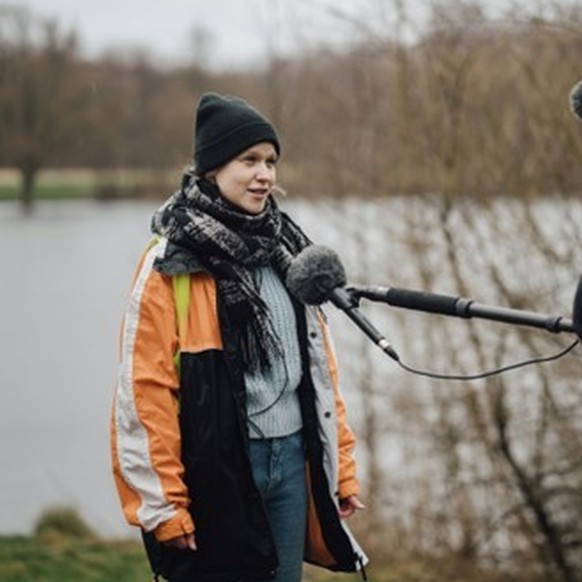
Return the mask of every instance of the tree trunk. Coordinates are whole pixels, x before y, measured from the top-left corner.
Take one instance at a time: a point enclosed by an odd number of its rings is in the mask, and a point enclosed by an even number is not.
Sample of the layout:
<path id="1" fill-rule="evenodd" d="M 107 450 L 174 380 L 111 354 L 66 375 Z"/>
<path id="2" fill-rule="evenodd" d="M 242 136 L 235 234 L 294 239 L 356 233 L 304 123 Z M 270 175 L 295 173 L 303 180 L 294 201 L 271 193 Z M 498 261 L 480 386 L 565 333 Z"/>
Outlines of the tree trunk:
<path id="1" fill-rule="evenodd" d="M 20 195 L 21 207 L 24 213 L 28 214 L 28 213 L 32 212 L 33 207 L 34 189 L 38 167 L 29 166 L 27 167 L 21 167 L 21 188 Z"/>
<path id="2" fill-rule="evenodd" d="M 575 568 L 569 561 L 560 533 L 559 528 L 554 522 L 544 500 L 543 493 L 541 495 L 536 485 L 517 461 L 512 450 L 507 429 L 507 412 L 501 396 L 494 414 L 494 420 L 497 431 L 499 450 L 513 474 L 517 486 L 522 496 L 525 505 L 534 517 L 536 525 L 544 540 L 542 549 L 547 552 L 548 558 L 552 563 L 563 582 L 579 582 L 580 579 L 576 573 Z"/>

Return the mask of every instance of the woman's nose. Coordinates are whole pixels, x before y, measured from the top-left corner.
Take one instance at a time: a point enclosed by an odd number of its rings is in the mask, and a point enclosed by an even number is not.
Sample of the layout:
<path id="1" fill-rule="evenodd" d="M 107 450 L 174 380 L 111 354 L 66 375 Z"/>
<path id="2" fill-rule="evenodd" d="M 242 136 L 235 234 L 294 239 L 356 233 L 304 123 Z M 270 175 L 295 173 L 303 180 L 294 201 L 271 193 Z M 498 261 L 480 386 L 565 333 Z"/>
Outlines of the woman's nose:
<path id="1" fill-rule="evenodd" d="M 273 178 L 274 172 L 269 166 L 269 165 L 265 163 L 261 163 L 257 165 L 256 178 L 263 181 L 274 179 Z"/>

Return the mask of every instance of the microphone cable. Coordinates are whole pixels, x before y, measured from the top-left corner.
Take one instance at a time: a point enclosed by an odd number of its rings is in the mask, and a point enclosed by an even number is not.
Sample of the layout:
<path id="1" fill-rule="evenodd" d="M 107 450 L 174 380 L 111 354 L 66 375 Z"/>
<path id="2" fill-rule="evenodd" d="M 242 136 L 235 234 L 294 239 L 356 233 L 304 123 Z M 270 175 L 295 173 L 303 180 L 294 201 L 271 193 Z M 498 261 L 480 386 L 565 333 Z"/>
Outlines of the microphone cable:
<path id="1" fill-rule="evenodd" d="M 469 375 L 443 374 L 420 370 L 403 363 L 400 359 L 396 360 L 400 367 L 413 374 L 439 380 L 450 380 L 457 381 L 482 379 L 520 368 L 530 365 L 549 362 L 557 360 L 565 356 L 573 350 L 581 341 L 577 339 L 565 349 L 554 355 L 530 359 L 508 365 L 482 373 L 470 374 Z"/>

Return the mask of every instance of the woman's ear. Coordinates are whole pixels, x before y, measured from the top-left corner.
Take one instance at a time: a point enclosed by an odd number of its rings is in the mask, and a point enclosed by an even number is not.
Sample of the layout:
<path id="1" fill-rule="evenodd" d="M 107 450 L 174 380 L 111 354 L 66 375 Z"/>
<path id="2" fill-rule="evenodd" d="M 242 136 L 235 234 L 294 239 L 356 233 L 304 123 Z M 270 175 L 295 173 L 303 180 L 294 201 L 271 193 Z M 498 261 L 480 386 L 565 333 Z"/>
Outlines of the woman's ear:
<path id="1" fill-rule="evenodd" d="M 216 170 L 212 170 L 203 175 L 204 179 L 214 184 L 216 184 L 216 176 L 217 172 Z"/>

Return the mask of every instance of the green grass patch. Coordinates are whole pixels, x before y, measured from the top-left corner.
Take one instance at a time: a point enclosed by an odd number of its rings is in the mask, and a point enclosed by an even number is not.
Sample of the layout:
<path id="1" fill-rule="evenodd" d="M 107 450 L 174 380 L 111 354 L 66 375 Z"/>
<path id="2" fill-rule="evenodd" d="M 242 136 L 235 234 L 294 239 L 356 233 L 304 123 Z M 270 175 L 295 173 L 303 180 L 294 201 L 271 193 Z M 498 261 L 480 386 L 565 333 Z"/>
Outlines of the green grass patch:
<path id="1" fill-rule="evenodd" d="M 100 539 L 76 508 L 64 506 L 47 507 L 40 515 L 35 524 L 33 537 L 0 537 L 0 582 L 145 582 L 151 579 L 149 565 L 141 541 L 105 541 Z M 367 569 L 369 582 L 507 582 L 506 573 L 484 569 L 475 560 L 465 560 L 454 554 L 440 557 L 406 557 L 376 560 Z M 306 582 L 362 582 L 361 574 L 337 574 L 321 568 L 305 565 L 302 580 Z M 536 582 L 536 578 L 525 574 L 524 577 L 511 577 L 513 582 Z"/>
<path id="2" fill-rule="evenodd" d="M 0 582 L 127 582 L 146 581 L 152 578 L 141 543 L 133 542 L 123 542 L 83 541 L 64 539 L 47 542 L 33 538 L 13 537 L 0 538 Z"/>
<path id="3" fill-rule="evenodd" d="M 0 200 L 15 200 L 18 194 L 18 190 L 17 186 L 13 185 L 8 185 L 0 184 Z"/>
<path id="4" fill-rule="evenodd" d="M 114 199 L 155 195 L 165 195 L 172 187 L 178 175 L 177 171 L 157 171 L 121 169 L 117 170 L 63 169 L 58 170 L 46 169 L 39 172 L 34 185 L 34 200 L 87 199 L 87 198 Z M 0 201 L 11 201 L 18 200 L 20 196 L 20 174 L 15 169 L 0 169 Z"/>
<path id="5" fill-rule="evenodd" d="M 48 541 L 35 538 L 15 537 L 0 537 L 0 582 L 146 582 L 152 579 L 145 553 L 140 542 L 126 541 L 74 540 L 62 538 L 52 538 Z M 413 559 L 395 560 L 389 567 L 373 563 L 367 567 L 368 582 L 505 582 L 510 579 L 514 582 L 533 582 L 539 578 L 527 575 L 508 578 L 507 574 L 487 572 L 472 564 L 467 564 L 453 557 L 449 560 L 433 560 Z M 362 582 L 361 574 L 340 574 L 306 565 L 304 569 L 303 582 Z"/>
<path id="6" fill-rule="evenodd" d="M 64 539 L 54 538 L 47 541 L 30 537 L 0 537 L 0 582 L 146 582 L 152 579 L 144 549 L 140 542 L 119 541 L 115 542 Z M 362 582 L 360 574 L 342 575 L 306 565 L 303 578 L 304 582 Z M 372 576 L 369 582 L 380 581 L 385 579 Z M 394 578 L 385 578 L 391 582 Z M 406 579 L 398 582 L 408 582 Z"/>
<path id="7" fill-rule="evenodd" d="M 70 199 L 89 198 L 94 195 L 94 190 L 92 187 L 70 184 L 53 185 L 47 184 L 40 184 L 35 187 L 34 196 L 34 200 L 49 200 Z M 18 186 L 0 185 L 0 200 L 5 201 L 13 201 L 19 199 L 20 190 Z"/>
<path id="8" fill-rule="evenodd" d="M 44 509 L 38 517 L 33 528 L 33 535 L 29 537 L 18 536 L 0 537 L 0 582 L 145 582 L 151 579 L 150 571 L 145 552 L 139 541 L 102 541 L 76 508 L 67 506 L 52 506 Z M 338 579 L 336 574 L 306 565 L 303 578 L 303 582 L 331 582 Z M 355 582 L 360 580 L 359 575 L 342 576 L 343 582 Z M 390 578 L 370 577 L 379 582 L 393 582 Z M 413 579 L 403 578 L 397 582 L 418 582 Z"/>

